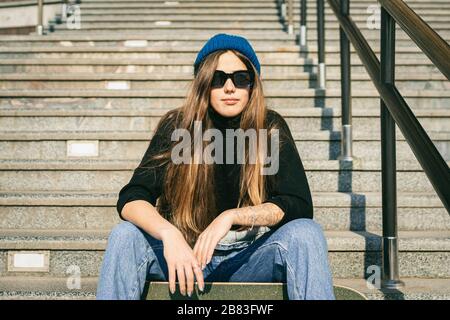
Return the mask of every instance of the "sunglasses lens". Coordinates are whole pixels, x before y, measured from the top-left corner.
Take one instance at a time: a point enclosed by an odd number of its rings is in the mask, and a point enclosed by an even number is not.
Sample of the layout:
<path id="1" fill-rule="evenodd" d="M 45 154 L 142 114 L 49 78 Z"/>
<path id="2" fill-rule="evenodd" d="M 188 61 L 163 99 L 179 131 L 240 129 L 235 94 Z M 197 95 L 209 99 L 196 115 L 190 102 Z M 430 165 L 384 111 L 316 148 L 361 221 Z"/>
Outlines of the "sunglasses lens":
<path id="1" fill-rule="evenodd" d="M 251 78 L 249 73 L 247 72 L 237 72 L 234 77 L 234 82 L 236 87 L 243 88 L 244 88 L 248 87 L 251 83 Z"/>
<path id="2" fill-rule="evenodd" d="M 219 88 L 223 87 L 224 84 L 226 80 L 226 76 L 223 72 L 215 71 L 213 77 L 211 85 L 214 88 Z"/>
<path id="3" fill-rule="evenodd" d="M 249 72 L 247 71 L 238 71 L 240 72 L 235 72 L 232 78 L 232 80 L 235 86 L 239 88 L 246 88 L 252 85 L 252 80 Z M 213 77 L 211 85 L 212 88 L 222 88 L 226 82 L 227 78 L 226 74 L 222 71 L 215 71 Z"/>

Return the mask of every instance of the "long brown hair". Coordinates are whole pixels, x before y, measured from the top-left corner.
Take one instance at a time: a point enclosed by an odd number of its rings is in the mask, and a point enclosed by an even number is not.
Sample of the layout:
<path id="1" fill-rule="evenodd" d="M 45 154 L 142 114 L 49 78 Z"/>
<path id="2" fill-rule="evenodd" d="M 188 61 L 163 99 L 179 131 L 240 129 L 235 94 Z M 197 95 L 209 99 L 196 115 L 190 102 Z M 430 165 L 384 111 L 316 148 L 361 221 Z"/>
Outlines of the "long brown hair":
<path id="1" fill-rule="evenodd" d="M 188 243 L 193 247 L 198 236 L 214 219 L 221 212 L 217 212 L 214 194 L 214 164 L 206 164 L 202 161 L 198 164 L 174 164 L 171 160 L 171 148 L 178 143 L 174 142 L 168 149 L 145 162 L 141 163 L 141 167 L 155 160 L 159 160 L 158 165 L 166 165 L 162 193 L 158 200 L 157 209 L 164 216 L 183 233 Z M 194 121 L 202 121 L 202 132 L 214 127 L 207 111 L 210 104 L 210 94 L 212 77 L 217 67 L 220 55 L 228 50 L 218 50 L 208 55 L 195 71 L 195 76 L 189 85 L 186 98 L 182 106 L 169 112 L 159 120 L 157 130 L 164 124 L 171 123 L 172 128 L 187 129 L 193 138 L 194 135 Z M 245 143 L 245 163 L 241 165 L 238 208 L 248 206 L 261 204 L 266 198 L 268 185 L 267 176 L 260 174 L 263 159 L 258 156 L 256 163 L 249 163 L 248 143 Z M 246 130 L 252 127 L 258 133 L 260 129 L 268 129 L 269 138 L 273 123 L 267 128 L 266 118 L 267 112 L 264 96 L 262 83 L 253 64 L 242 54 L 235 50 L 230 50 L 255 74 L 254 83 L 249 95 L 249 101 L 241 113 L 240 128 Z M 265 154 L 258 143 L 255 147 L 258 155 Z M 210 142 L 203 141 L 203 150 Z M 191 146 L 192 158 L 196 151 Z M 238 230 L 244 230 L 250 227 L 244 226 Z"/>

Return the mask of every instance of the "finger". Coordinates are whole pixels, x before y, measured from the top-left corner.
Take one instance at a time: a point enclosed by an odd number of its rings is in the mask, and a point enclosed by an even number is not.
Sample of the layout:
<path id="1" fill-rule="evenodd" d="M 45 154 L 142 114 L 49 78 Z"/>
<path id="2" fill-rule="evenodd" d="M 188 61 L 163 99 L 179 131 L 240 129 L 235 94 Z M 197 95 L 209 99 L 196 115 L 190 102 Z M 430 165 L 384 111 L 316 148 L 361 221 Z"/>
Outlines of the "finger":
<path id="1" fill-rule="evenodd" d="M 177 269 L 177 273 L 179 286 L 180 292 L 182 295 L 186 295 L 186 286 L 185 288 L 186 283 L 184 269 L 183 265 L 178 265 L 176 269 Z"/>
<path id="2" fill-rule="evenodd" d="M 194 264 L 193 269 L 198 286 L 201 291 L 205 290 L 204 289 L 204 278 L 203 273 L 199 265 L 200 264 Z"/>
<path id="3" fill-rule="evenodd" d="M 211 261 L 217 241 L 216 241 L 212 239 L 209 244 L 207 249 L 206 258 L 206 264 L 207 264 Z"/>
<path id="4" fill-rule="evenodd" d="M 205 243 L 205 237 L 203 237 L 199 239 L 199 243 L 197 253 L 197 259 L 202 268 L 203 270 L 205 265 L 206 266 L 202 259 L 203 257 L 203 251 L 206 244 Z"/>
<path id="5" fill-rule="evenodd" d="M 207 236 L 204 241 L 204 243 L 202 247 L 201 256 L 202 265 L 206 266 L 207 264 L 207 260 L 208 248 L 210 245 L 211 241 L 211 237 L 209 236 Z"/>
<path id="6" fill-rule="evenodd" d="M 192 266 L 191 264 L 186 264 L 184 267 L 186 277 L 187 293 L 189 295 L 191 295 L 194 290 L 194 276 Z"/>
<path id="7" fill-rule="evenodd" d="M 175 292 L 176 288 L 176 283 L 175 285 L 176 279 L 176 270 L 174 265 L 172 264 L 171 263 L 168 267 L 169 275 L 169 286 L 170 292 L 173 294 Z"/>
<path id="8" fill-rule="evenodd" d="M 201 241 L 199 240 L 198 239 L 194 247 L 193 252 L 194 256 L 195 256 L 198 263 L 200 264 L 199 255 L 199 246 Z"/>

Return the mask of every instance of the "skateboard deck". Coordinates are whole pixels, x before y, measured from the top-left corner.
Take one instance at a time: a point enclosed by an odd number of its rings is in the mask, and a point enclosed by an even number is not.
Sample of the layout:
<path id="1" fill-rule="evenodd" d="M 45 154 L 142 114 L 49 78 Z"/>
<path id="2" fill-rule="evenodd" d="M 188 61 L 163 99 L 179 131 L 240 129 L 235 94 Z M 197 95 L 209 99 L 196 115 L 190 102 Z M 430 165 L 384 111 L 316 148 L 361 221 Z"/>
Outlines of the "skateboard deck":
<path id="1" fill-rule="evenodd" d="M 185 296 L 180 293 L 178 283 L 176 286 L 176 293 L 170 294 L 168 282 L 148 282 L 144 292 L 144 296 L 146 300 L 288 300 L 287 287 L 285 283 L 240 283 L 218 282 L 205 282 L 205 289 L 202 293 L 195 284 L 194 291 L 191 297 Z M 334 291 L 336 300 L 368 300 L 364 294 L 352 288 L 339 285 L 334 285 Z"/>

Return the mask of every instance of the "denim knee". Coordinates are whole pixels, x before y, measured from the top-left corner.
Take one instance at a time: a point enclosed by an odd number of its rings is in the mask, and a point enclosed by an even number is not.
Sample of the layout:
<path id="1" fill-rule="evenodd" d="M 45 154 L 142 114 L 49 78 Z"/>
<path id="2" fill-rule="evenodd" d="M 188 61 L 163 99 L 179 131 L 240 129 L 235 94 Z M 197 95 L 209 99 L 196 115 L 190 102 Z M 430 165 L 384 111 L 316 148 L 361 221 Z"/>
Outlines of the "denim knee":
<path id="1" fill-rule="evenodd" d="M 302 245 L 316 245 L 321 243 L 326 242 L 323 231 L 322 227 L 317 223 L 311 219 L 302 218 L 292 220 L 280 227 L 278 231 L 283 243 L 287 245 L 287 246 L 291 245 L 295 246 Z"/>
<path id="2" fill-rule="evenodd" d="M 114 242 L 117 245 L 123 246 L 127 246 L 134 241 L 139 238 L 143 236 L 141 230 L 132 223 L 127 221 L 123 221 L 114 227 L 111 232 L 109 236 L 108 243 Z"/>

